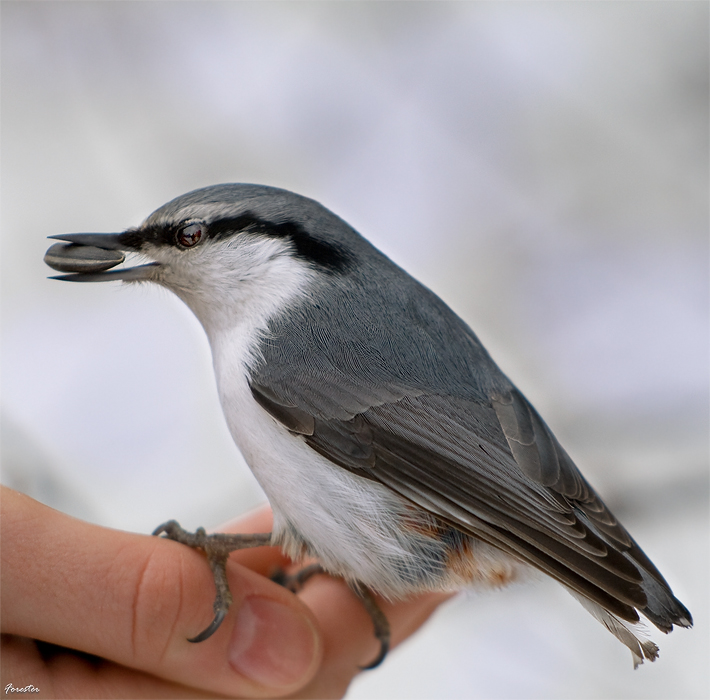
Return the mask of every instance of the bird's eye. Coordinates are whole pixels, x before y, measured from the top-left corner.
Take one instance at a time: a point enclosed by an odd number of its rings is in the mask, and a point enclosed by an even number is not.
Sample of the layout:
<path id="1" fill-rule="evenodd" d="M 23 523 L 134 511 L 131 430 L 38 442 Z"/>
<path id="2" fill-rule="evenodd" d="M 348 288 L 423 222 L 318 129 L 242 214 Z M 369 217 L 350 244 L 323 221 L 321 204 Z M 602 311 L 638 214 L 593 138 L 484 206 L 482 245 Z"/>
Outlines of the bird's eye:
<path id="1" fill-rule="evenodd" d="M 204 225 L 200 223 L 191 223 L 180 229 L 177 234 L 177 243 L 182 247 L 188 248 L 193 247 L 201 240 L 204 232 Z"/>

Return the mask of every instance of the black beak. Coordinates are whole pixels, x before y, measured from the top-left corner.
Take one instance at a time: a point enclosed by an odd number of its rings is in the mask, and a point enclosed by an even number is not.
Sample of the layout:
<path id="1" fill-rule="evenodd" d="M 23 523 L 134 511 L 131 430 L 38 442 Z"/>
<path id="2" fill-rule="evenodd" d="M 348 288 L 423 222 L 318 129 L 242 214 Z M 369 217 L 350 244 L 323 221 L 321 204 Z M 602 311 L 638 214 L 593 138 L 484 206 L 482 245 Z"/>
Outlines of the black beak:
<path id="1" fill-rule="evenodd" d="M 79 233 L 78 233 L 72 234 L 62 234 L 50 236 L 48 238 L 67 242 L 83 246 L 90 246 L 105 250 L 126 250 L 126 246 L 121 244 L 121 238 L 122 234 Z"/>
<path id="2" fill-rule="evenodd" d="M 158 263 L 154 263 L 105 272 L 125 261 L 125 252 L 128 248 L 122 241 L 123 234 L 78 233 L 54 235 L 48 238 L 65 241 L 51 246 L 45 255 L 44 260 L 47 265 L 60 272 L 71 273 L 52 277 L 52 279 L 80 282 L 93 282 L 119 280 L 130 281 L 145 280 L 150 278 L 151 268 L 157 267 Z"/>

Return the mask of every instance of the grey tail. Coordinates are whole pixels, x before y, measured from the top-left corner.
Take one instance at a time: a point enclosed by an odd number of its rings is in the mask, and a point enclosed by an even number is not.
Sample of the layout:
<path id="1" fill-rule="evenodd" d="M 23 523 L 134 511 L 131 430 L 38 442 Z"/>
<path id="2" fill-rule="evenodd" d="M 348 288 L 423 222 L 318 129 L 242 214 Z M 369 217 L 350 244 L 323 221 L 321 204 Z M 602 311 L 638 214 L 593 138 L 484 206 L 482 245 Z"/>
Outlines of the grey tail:
<path id="1" fill-rule="evenodd" d="M 638 610 L 663 633 L 670 633 L 675 625 L 687 628 L 693 625 L 692 616 L 685 606 L 675 597 L 666 581 L 635 542 L 631 540 L 632 545 L 627 554 L 636 567 L 642 579 L 639 585 L 647 600 L 646 606 L 638 606 Z M 655 661 L 659 654 L 659 647 L 649 638 L 647 627 L 641 622 L 623 618 L 568 587 L 569 592 L 600 622 L 631 651 L 635 669 L 646 660 Z"/>
<path id="2" fill-rule="evenodd" d="M 641 611 L 653 624 L 665 633 L 671 632 L 674 624 L 685 628 L 692 627 L 693 623 L 692 616 L 685 606 L 671 593 L 670 588 L 664 579 L 655 576 L 639 565 L 639 571 L 643 579 L 641 587 L 647 597 L 647 605 Z"/>

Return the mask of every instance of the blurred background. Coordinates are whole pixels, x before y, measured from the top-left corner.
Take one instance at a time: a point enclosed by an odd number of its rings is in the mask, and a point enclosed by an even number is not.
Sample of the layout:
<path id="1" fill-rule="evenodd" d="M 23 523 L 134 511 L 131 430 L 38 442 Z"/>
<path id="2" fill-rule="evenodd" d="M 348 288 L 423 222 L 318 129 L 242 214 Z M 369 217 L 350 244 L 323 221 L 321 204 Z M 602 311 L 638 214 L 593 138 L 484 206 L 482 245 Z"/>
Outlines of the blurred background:
<path id="1" fill-rule="evenodd" d="M 170 517 L 189 527 L 215 526 L 264 500 L 232 442 L 218 406 L 208 345 L 201 327 L 177 299 L 157 288 L 49 282 L 42 259 L 52 233 L 124 230 L 179 193 L 219 182 L 254 182 L 283 187 L 318 199 L 442 297 L 472 326 L 497 361 L 538 408 L 577 463 L 649 554 L 696 618 L 695 630 L 653 635 L 661 647 L 661 660 L 633 672 L 629 653 L 554 582 L 542 580 L 498 592 L 466 593 L 442 608 L 422 632 L 392 654 L 382 668 L 355 679 L 349 698 L 707 698 L 708 680 L 708 3 L 406 2 L 2 2 L 2 481 L 75 516 L 114 527 L 146 533 Z"/>

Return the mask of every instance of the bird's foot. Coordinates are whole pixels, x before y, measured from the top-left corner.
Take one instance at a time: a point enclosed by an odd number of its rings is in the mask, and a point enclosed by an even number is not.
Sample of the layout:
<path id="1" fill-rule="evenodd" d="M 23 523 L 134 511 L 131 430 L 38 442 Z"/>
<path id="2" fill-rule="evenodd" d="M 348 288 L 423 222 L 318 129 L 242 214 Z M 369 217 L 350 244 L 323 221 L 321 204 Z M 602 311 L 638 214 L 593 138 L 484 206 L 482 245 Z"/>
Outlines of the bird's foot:
<path id="1" fill-rule="evenodd" d="M 351 584 L 350 588 L 358 596 L 370 617 L 373 624 L 375 636 L 380 643 L 380 650 L 376 658 L 361 670 L 374 669 L 383 662 L 389 650 L 390 642 L 390 626 L 387 618 L 380 608 L 371 591 L 362 584 Z M 271 579 L 294 593 L 300 591 L 308 579 L 315 575 L 328 573 L 320 564 L 316 563 L 302 568 L 294 574 L 288 575 L 281 568 L 271 575 Z"/>
<path id="2" fill-rule="evenodd" d="M 193 533 L 184 530 L 177 521 L 171 520 L 158 527 L 152 534 L 156 536 L 160 535 L 190 547 L 204 551 L 213 574 L 216 591 L 214 606 L 214 618 L 208 627 L 195 637 L 187 639 L 189 642 L 196 643 L 206 640 L 217 630 L 225 618 L 232 601 L 227 578 L 226 565 L 229 554 L 235 550 L 261 546 L 269 546 L 271 542 L 271 533 L 248 534 L 235 534 L 221 533 L 207 534 L 204 528 L 199 528 Z M 390 629 L 389 622 L 377 603 L 371 591 L 362 584 L 351 584 L 350 587 L 362 602 L 373 623 L 375 636 L 380 643 L 380 650 L 375 660 L 363 668 L 363 670 L 373 669 L 381 664 L 389 651 L 390 639 Z M 312 576 L 326 572 L 321 565 L 316 563 L 305 567 L 291 575 L 287 575 L 281 570 L 276 571 L 270 578 L 296 594 Z"/>
<path id="3" fill-rule="evenodd" d="M 303 587 L 308 579 L 317 574 L 328 574 L 319 562 L 304 567 L 293 574 L 287 574 L 283 569 L 279 568 L 272 572 L 270 577 L 272 581 L 286 588 L 293 593 L 298 593 Z"/>
<path id="4" fill-rule="evenodd" d="M 206 640 L 217 630 L 226 616 L 232 601 L 232 596 L 229 588 L 226 570 L 228 556 L 233 551 L 252 547 L 267 546 L 271 545 L 271 533 L 247 534 L 213 533 L 208 535 L 203 528 L 199 528 L 193 533 L 186 531 L 176 521 L 171 520 L 158 527 L 152 534 L 160 535 L 190 547 L 200 549 L 204 551 L 213 574 L 216 592 L 213 608 L 214 618 L 210 625 L 197 636 L 188 639 L 189 642 L 196 643 Z"/>

